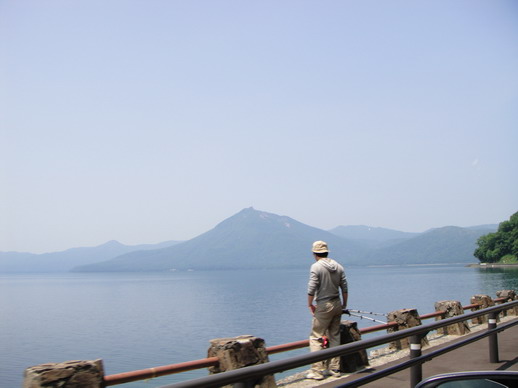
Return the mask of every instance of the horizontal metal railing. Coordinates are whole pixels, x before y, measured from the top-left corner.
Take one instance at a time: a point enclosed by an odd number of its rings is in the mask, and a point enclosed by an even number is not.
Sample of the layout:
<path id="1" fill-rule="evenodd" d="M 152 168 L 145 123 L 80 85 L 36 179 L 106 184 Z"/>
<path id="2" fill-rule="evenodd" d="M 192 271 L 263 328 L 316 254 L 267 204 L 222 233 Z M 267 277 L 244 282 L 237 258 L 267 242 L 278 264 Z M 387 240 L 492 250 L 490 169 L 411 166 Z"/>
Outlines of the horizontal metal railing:
<path id="1" fill-rule="evenodd" d="M 472 336 L 462 341 L 460 341 L 431 352 L 425 355 L 421 355 L 387 368 L 380 371 L 364 377 L 361 377 L 351 382 L 340 385 L 334 388 L 349 388 L 358 387 L 379 379 L 409 368 L 421 367 L 423 363 L 441 355 L 489 336 L 492 336 L 511 327 L 518 325 L 518 321 L 514 321 L 500 326 L 496 328 L 487 330 L 481 333 Z M 410 386 L 414 387 L 422 378 L 415 379 L 411 376 L 411 382 Z M 420 371 L 419 373 L 420 377 L 422 374 Z"/>
<path id="2" fill-rule="evenodd" d="M 219 359 L 215 357 L 167 365 L 109 375 L 104 377 L 104 386 L 110 386 L 173 374 L 219 365 Z M 309 340 L 298 341 L 269 347 L 266 347 L 266 351 L 269 355 L 293 350 L 303 348 L 309 346 Z M 361 334 L 365 334 L 385 330 L 389 328 L 398 326 L 397 322 L 387 322 L 387 323 L 359 329 Z M 421 320 L 444 316 L 445 311 L 438 311 L 431 313 L 422 315 L 419 317 Z M 463 307 L 463 310 L 475 309 L 481 307 L 477 304 L 471 304 Z M 505 302 L 505 298 L 498 298 L 493 301 L 499 303 Z"/>
<path id="3" fill-rule="evenodd" d="M 335 357 L 345 356 L 373 347 L 413 336 L 424 336 L 430 331 L 481 316 L 498 312 L 518 306 L 518 300 L 500 305 L 487 308 L 459 316 L 437 321 L 426 325 L 422 325 L 388 334 L 367 340 L 363 340 L 347 344 L 281 360 L 216 374 L 183 382 L 167 385 L 160 388 L 214 388 L 230 384 L 242 383 L 246 386 L 246 382 L 268 375 L 300 367 Z M 476 339 L 470 339 L 469 343 L 484 337 L 489 336 L 518 324 L 518 320 L 478 335 Z M 423 362 L 428 355 L 416 360 L 409 360 L 413 363 L 405 363 L 392 373 Z M 352 387 L 364 385 L 355 381 L 340 387 Z M 373 375 L 368 377 L 372 379 Z"/>
<path id="4" fill-rule="evenodd" d="M 104 377 L 104 385 L 107 386 L 115 385 L 152 378 L 198 369 L 207 368 L 213 366 L 217 366 L 219 363 L 219 357 L 212 357 L 199 360 L 190 361 L 182 363 L 168 365 L 121 373 Z"/>

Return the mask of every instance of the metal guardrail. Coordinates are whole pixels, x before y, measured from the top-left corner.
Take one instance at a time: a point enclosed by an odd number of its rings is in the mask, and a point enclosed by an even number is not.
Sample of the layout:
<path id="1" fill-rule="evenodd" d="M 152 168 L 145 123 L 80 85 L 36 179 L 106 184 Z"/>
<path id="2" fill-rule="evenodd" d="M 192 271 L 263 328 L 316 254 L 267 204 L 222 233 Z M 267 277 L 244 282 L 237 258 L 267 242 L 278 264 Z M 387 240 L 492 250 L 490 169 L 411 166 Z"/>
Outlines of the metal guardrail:
<path id="1" fill-rule="evenodd" d="M 185 362 L 176 364 L 168 365 L 121 373 L 104 377 L 104 386 L 109 386 L 158 377 L 197 369 L 207 368 L 213 366 L 217 366 L 219 363 L 219 358 L 215 357 Z"/>
<path id="2" fill-rule="evenodd" d="M 497 333 L 518 324 L 518 320 L 497 328 L 491 327 L 491 322 L 496 320 L 496 313 L 518 306 L 518 301 L 513 301 L 459 316 L 445 319 L 430 324 L 418 326 L 367 340 L 363 340 L 303 355 L 293 357 L 283 360 L 276 361 L 212 375 L 183 382 L 163 386 L 160 388 L 214 388 L 234 383 L 234 387 L 248 387 L 250 382 L 267 375 L 285 371 L 335 357 L 349 355 L 353 353 L 390 342 L 411 337 L 411 343 L 420 343 L 420 339 L 430 331 L 485 315 L 490 315 L 490 324 L 487 331 L 465 341 L 461 346 L 487 336 L 495 337 Z M 382 371 L 367 377 L 368 381 L 356 381 L 340 386 L 340 388 L 361 386 L 371 381 L 410 367 L 419 367 L 426 360 L 435 357 L 440 353 L 418 356 L 393 368 L 388 372 Z M 495 352 L 490 345 L 490 354 Z M 448 351 L 459 346 L 453 345 Z"/>
<path id="3" fill-rule="evenodd" d="M 518 325 L 518 321 L 514 321 L 486 331 L 472 336 L 462 341 L 460 341 L 424 355 L 413 353 L 415 351 L 410 350 L 410 360 L 398 364 L 367 376 L 359 378 L 351 382 L 340 385 L 334 388 L 349 388 L 358 387 L 400 371 L 411 368 L 411 372 L 410 387 L 414 387 L 418 382 L 422 380 L 422 372 L 421 365 L 425 362 L 437 357 L 441 355 L 489 336 L 495 336 L 498 332 L 503 331 L 511 327 Z M 494 351 L 490 344 L 489 354 L 491 360 L 491 355 Z M 416 339 L 412 340 L 412 336 L 411 338 L 410 343 L 416 344 Z M 490 362 L 498 362 L 497 360 Z"/>
<path id="4" fill-rule="evenodd" d="M 192 370 L 205 368 L 218 365 L 219 361 L 217 357 L 203 359 L 174 364 L 167 365 L 110 375 L 104 377 L 104 386 L 110 386 L 168 375 Z M 268 355 L 302 348 L 309 346 L 309 340 L 303 340 L 269 347 L 265 348 Z M 359 329 L 361 334 L 365 334 L 388 329 L 388 328 L 397 326 L 397 322 L 387 322 L 389 323 Z M 445 311 L 435 311 L 437 312 L 422 315 L 419 317 L 421 320 L 444 316 Z M 461 307 L 465 310 L 479 308 L 479 304 L 472 304 Z M 506 298 L 498 298 L 493 301 L 499 303 L 505 302 Z M 465 320 L 470 318 L 465 318 L 468 315 L 463 315 Z"/>

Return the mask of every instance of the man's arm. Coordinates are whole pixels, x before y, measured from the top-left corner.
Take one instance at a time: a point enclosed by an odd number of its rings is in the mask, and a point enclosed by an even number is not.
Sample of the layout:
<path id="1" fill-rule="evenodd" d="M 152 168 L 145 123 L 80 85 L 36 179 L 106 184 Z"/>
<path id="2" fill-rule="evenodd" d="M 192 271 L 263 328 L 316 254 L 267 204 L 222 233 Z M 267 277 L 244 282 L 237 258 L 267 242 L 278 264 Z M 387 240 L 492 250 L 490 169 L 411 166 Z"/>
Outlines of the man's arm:
<path id="1" fill-rule="evenodd" d="M 320 283 L 319 278 L 316 272 L 315 264 L 313 264 L 310 271 L 310 276 L 308 284 L 308 288 L 307 292 L 308 296 L 308 306 L 310 309 L 311 314 L 314 315 L 315 310 L 317 306 L 313 306 L 314 296 L 316 293 Z"/>
<path id="2" fill-rule="evenodd" d="M 312 314 L 314 315 L 315 309 L 316 308 L 313 304 L 314 296 L 308 294 L 308 306 Z"/>
<path id="3" fill-rule="evenodd" d="M 344 310 L 347 309 L 348 295 L 348 285 L 347 280 L 345 274 L 346 273 L 342 270 L 340 283 L 340 287 L 342 292 L 342 299 L 343 303 L 342 306 Z"/>

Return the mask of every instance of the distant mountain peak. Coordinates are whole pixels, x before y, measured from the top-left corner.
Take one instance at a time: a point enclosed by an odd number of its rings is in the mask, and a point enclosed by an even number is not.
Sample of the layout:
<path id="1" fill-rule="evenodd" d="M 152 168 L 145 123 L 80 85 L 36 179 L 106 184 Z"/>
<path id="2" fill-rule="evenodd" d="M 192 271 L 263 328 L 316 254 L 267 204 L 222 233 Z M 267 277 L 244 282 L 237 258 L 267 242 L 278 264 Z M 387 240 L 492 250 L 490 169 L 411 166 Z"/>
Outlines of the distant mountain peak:
<path id="1" fill-rule="evenodd" d="M 302 268 L 313 262 L 310 251 L 313 241 L 324 240 L 330 244 L 333 254 L 344 260 L 359 262 L 364 250 L 356 243 L 343 239 L 328 232 L 302 223 L 286 216 L 282 216 L 248 207 L 221 222 L 212 229 L 186 242 L 160 250 L 132 252 L 104 262 L 76 268 L 79 271 L 167 271 L 173 268 L 180 270 L 190 269 L 283 268 Z"/>
<path id="2" fill-rule="evenodd" d="M 264 211 L 258 210 L 250 207 L 242 210 L 219 223 L 214 229 L 223 229 L 233 225 L 241 231 L 246 225 L 250 226 L 254 225 L 257 228 L 262 228 L 268 225 L 276 225 L 277 229 L 280 226 L 284 228 L 290 228 L 294 225 L 300 223 L 286 216 L 282 216 Z"/>
<path id="3" fill-rule="evenodd" d="M 440 231 L 444 232 L 453 231 L 458 231 L 467 228 L 464 228 L 452 225 L 449 225 L 445 226 L 434 228 L 429 229 L 422 233 L 427 233 Z"/>
<path id="4" fill-rule="evenodd" d="M 122 244 L 116 240 L 111 240 L 101 245 L 102 246 L 117 246 L 124 245 Z"/>
<path id="5" fill-rule="evenodd" d="M 361 225 L 353 225 L 349 226 L 339 226 L 329 231 L 332 233 L 347 238 L 361 240 L 384 241 L 411 238 L 417 236 L 417 233 L 404 232 L 380 227 L 376 227 Z"/>
<path id="6" fill-rule="evenodd" d="M 235 219 L 248 218 L 253 217 L 257 219 L 268 220 L 277 220 L 287 218 L 289 219 L 289 217 L 277 215 L 278 214 L 271 213 L 264 211 L 258 210 L 252 207 L 247 207 L 249 208 L 245 208 L 229 218 L 228 218 L 221 223 L 223 223 L 228 220 Z"/>

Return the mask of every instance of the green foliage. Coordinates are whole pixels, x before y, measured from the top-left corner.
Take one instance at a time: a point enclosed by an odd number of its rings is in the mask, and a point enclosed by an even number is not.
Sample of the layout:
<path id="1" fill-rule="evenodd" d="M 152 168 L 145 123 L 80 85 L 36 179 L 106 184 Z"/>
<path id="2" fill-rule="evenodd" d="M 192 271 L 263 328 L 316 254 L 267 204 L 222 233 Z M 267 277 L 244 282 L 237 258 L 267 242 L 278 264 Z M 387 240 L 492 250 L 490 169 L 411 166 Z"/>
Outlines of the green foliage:
<path id="1" fill-rule="evenodd" d="M 505 255 L 500 261 L 500 263 L 505 264 L 518 264 L 518 259 L 516 256 L 512 255 Z"/>
<path id="2" fill-rule="evenodd" d="M 504 258 L 507 263 L 518 258 L 518 211 L 510 217 L 509 221 L 505 221 L 500 224 L 497 232 L 493 233 L 490 233 L 480 237 L 477 242 L 478 246 L 473 255 L 478 258 L 481 262 L 488 263 L 502 262 Z"/>

